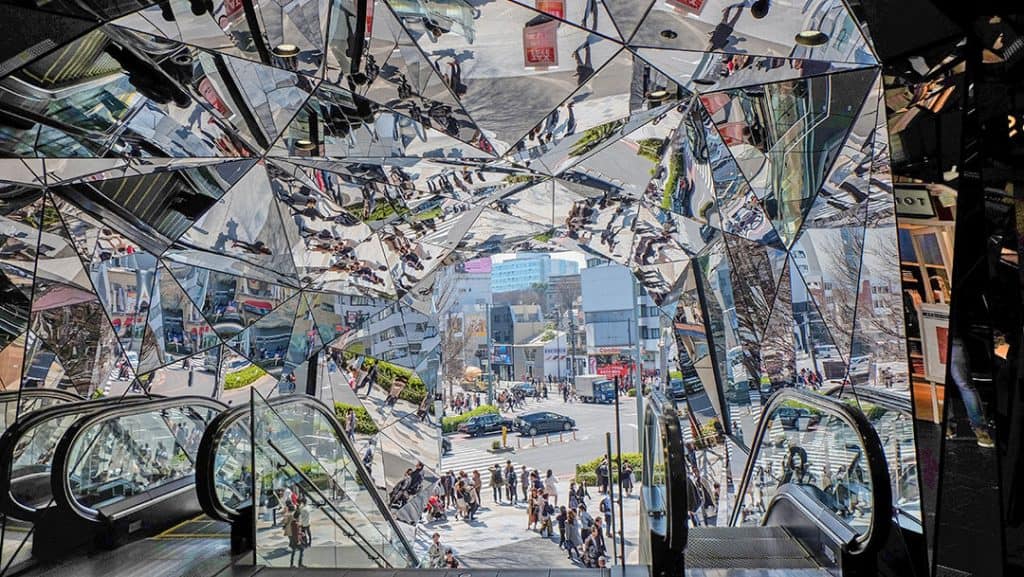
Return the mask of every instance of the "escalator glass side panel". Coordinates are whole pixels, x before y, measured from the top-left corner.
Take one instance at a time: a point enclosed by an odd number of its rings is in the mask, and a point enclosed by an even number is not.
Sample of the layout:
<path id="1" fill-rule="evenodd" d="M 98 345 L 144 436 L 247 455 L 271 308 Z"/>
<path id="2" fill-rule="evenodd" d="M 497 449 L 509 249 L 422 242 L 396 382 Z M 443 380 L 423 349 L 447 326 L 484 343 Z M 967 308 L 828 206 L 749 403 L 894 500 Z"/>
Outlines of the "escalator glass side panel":
<path id="1" fill-rule="evenodd" d="M 797 487 L 811 495 L 859 533 L 864 534 L 869 530 L 873 504 L 871 480 L 864 457 L 865 448 L 856 432 L 840 418 L 802 404 L 797 401 L 786 401 L 767 416 L 768 422 L 765 435 L 755 455 L 754 476 L 751 484 L 741 502 L 742 525 L 759 525 L 762 515 L 780 487 L 788 485 Z"/>
<path id="2" fill-rule="evenodd" d="M 335 437 L 334 428 L 323 416 L 319 418 L 297 405 L 284 405 L 281 412 L 257 395 L 253 397 L 253 421 L 256 427 L 253 443 L 256 453 L 257 502 L 284 503 L 286 522 L 298 510 L 301 518 L 308 520 L 307 546 L 289 529 L 282 538 L 282 530 L 264 518 L 258 519 L 256 525 L 256 554 L 261 563 L 276 566 L 292 562 L 295 555 L 305 555 L 304 564 L 313 567 L 411 567 L 416 565 L 415 556 L 400 530 L 367 492 L 376 490 L 356 469 L 357 465 L 338 442 L 306 444 L 318 437 Z M 296 553 L 286 558 L 275 554 L 283 547 Z"/>
<path id="3" fill-rule="evenodd" d="M 57 449 L 56 458 L 61 468 L 54 475 L 63 474 L 63 479 L 54 481 L 55 496 L 63 497 L 62 502 L 84 518 L 98 519 L 119 509 L 128 500 L 174 484 L 185 486 L 194 477 L 196 456 L 202 434 L 209 423 L 224 407 L 216 401 L 183 397 L 142 403 L 81 419 L 68 430 Z"/>
<path id="4" fill-rule="evenodd" d="M 220 437 L 214 448 L 213 478 L 216 496 L 221 509 L 231 512 L 236 512 L 253 504 L 251 469 L 252 447 L 248 413 L 239 418 L 233 420 Z"/>
<path id="5" fill-rule="evenodd" d="M 891 486 L 882 443 L 866 416 L 856 407 L 835 400 L 790 389 L 777 392 L 766 406 L 739 491 L 737 509 L 732 518 L 733 524 L 753 526 L 764 524 L 773 501 L 780 493 L 798 491 L 812 500 L 818 510 L 828 512 L 857 535 L 853 548 L 863 550 L 884 540 L 891 511 Z"/>

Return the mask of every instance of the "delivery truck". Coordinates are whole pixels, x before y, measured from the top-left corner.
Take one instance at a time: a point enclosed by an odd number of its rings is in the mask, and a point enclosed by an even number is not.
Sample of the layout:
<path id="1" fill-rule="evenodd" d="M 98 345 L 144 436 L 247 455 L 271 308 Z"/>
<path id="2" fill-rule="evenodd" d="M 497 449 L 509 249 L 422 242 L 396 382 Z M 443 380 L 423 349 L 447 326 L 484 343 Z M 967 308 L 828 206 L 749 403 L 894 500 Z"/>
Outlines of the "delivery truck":
<path id="1" fill-rule="evenodd" d="M 603 375 L 593 374 L 595 375 L 579 375 L 575 377 L 575 385 L 577 397 L 583 402 L 594 403 L 611 403 L 615 401 L 616 392 L 614 382 Z"/>

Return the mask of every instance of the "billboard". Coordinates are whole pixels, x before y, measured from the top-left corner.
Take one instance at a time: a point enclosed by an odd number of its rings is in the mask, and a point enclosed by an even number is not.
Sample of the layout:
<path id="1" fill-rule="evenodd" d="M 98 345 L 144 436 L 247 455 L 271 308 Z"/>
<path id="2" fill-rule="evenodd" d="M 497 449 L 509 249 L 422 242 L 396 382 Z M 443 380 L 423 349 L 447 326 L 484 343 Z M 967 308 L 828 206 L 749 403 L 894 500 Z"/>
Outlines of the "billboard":
<path id="1" fill-rule="evenodd" d="M 475 337 L 484 338 L 487 336 L 487 331 L 486 316 L 483 314 L 465 314 L 465 324 L 467 331 L 467 337 L 471 338 Z"/>
<path id="2" fill-rule="evenodd" d="M 523 30 L 523 54 L 525 67 L 539 67 L 544 68 L 558 65 L 557 35 L 559 21 L 545 17 L 546 21 L 534 23 L 528 23 Z"/>

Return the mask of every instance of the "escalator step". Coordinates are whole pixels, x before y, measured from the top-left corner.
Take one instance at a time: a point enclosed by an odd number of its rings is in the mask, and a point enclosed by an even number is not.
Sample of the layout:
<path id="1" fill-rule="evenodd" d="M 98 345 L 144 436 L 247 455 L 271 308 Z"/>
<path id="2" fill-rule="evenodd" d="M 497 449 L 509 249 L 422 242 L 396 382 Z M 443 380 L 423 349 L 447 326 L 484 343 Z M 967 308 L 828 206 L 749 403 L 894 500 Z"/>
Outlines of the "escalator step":
<path id="1" fill-rule="evenodd" d="M 805 549 L 783 529 L 778 527 L 756 527 L 704 528 L 690 528 L 685 558 L 687 568 L 717 568 L 810 569 L 819 567 L 817 562 L 809 556 Z"/>

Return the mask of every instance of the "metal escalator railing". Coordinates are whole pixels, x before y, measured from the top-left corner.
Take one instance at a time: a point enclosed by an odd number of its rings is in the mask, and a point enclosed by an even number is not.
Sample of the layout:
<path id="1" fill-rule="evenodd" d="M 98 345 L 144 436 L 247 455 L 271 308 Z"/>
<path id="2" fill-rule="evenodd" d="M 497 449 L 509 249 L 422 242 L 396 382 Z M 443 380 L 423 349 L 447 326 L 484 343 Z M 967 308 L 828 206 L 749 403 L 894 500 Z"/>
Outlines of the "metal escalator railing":
<path id="1" fill-rule="evenodd" d="M 262 487 L 266 480 L 260 469 L 267 459 L 264 436 L 258 437 L 254 454 L 252 427 L 275 443 L 273 450 L 280 451 L 290 459 L 302 461 L 310 471 L 315 471 L 333 495 L 339 495 L 346 504 L 352 505 L 363 526 L 380 536 L 380 546 L 396 550 L 395 559 L 405 559 L 414 565 L 415 553 L 374 484 L 352 443 L 329 407 L 312 397 L 298 394 L 255 400 L 257 407 L 249 404 L 233 408 L 215 418 L 200 442 L 197 464 L 197 494 L 204 510 L 211 517 L 233 523 L 256 514 L 256 503 L 273 487 Z M 251 476 L 245 477 L 245 469 L 251 470 Z"/>
<path id="2" fill-rule="evenodd" d="M 688 538 L 686 487 L 686 471 L 684 441 L 678 414 L 673 401 L 654 391 L 648 398 L 641 437 L 641 445 L 643 453 L 643 484 L 640 491 L 642 540 L 650 544 L 641 548 L 641 561 L 650 566 L 655 576 L 671 574 L 671 568 L 680 566 Z"/>
<path id="3" fill-rule="evenodd" d="M 194 490 L 194 465 L 200 437 L 215 415 L 226 409 L 226 405 L 208 397 L 185 396 L 142 402 L 114 408 L 79 419 L 69 427 L 57 445 L 54 455 L 51 486 L 56 508 L 69 514 L 93 523 L 110 522 L 134 514 L 163 501 Z"/>
<path id="4" fill-rule="evenodd" d="M 801 431 L 817 418 L 817 426 L 834 429 L 820 431 L 822 438 L 833 440 L 839 427 L 847 427 L 858 444 L 854 451 L 849 443 L 844 447 L 855 452 L 848 464 L 840 466 L 838 471 L 845 471 L 848 479 L 858 479 L 872 502 L 867 506 L 853 508 L 860 512 L 853 529 L 856 535 L 847 544 L 844 553 L 851 556 L 866 556 L 880 549 L 887 539 L 892 509 L 891 484 L 883 446 L 875 430 L 865 415 L 854 407 L 828 397 L 795 389 L 782 389 L 774 394 L 763 409 L 741 482 L 737 489 L 738 499 L 730 518 L 730 527 L 739 525 L 746 498 L 753 498 L 755 478 L 765 475 L 761 452 L 781 448 L 778 441 L 773 442 L 767 436 L 773 432 L 782 432 L 782 442 L 786 440 L 785 431 Z M 800 508 L 807 509 L 807 499 L 791 495 L 791 490 L 799 488 L 804 494 L 812 496 L 822 507 L 815 507 L 812 518 L 819 518 L 819 528 L 827 529 L 828 522 L 837 521 L 849 526 L 851 500 L 834 499 L 827 488 L 841 485 L 836 482 L 823 489 L 809 482 L 807 449 L 790 443 L 786 455 L 786 467 L 777 487 L 786 489 L 775 494 L 765 509 L 762 524 L 770 519 L 772 511 L 777 505 L 775 498 L 797 503 Z M 862 459 L 867 468 L 867 476 L 863 475 Z M 757 485 L 766 485 L 758 480 Z M 829 454 L 826 446 L 825 457 Z"/>
<path id="5" fill-rule="evenodd" d="M 21 415 L 0 437 L 0 470 L 7 473 L 0 476 L 0 512 L 12 518 L 32 522 L 44 511 L 52 506 L 51 477 L 53 458 L 58 443 L 68 428 L 78 419 L 114 407 L 128 405 L 150 400 L 143 396 L 130 396 L 122 398 L 105 398 L 93 400 L 81 400 L 52 405 Z"/>

